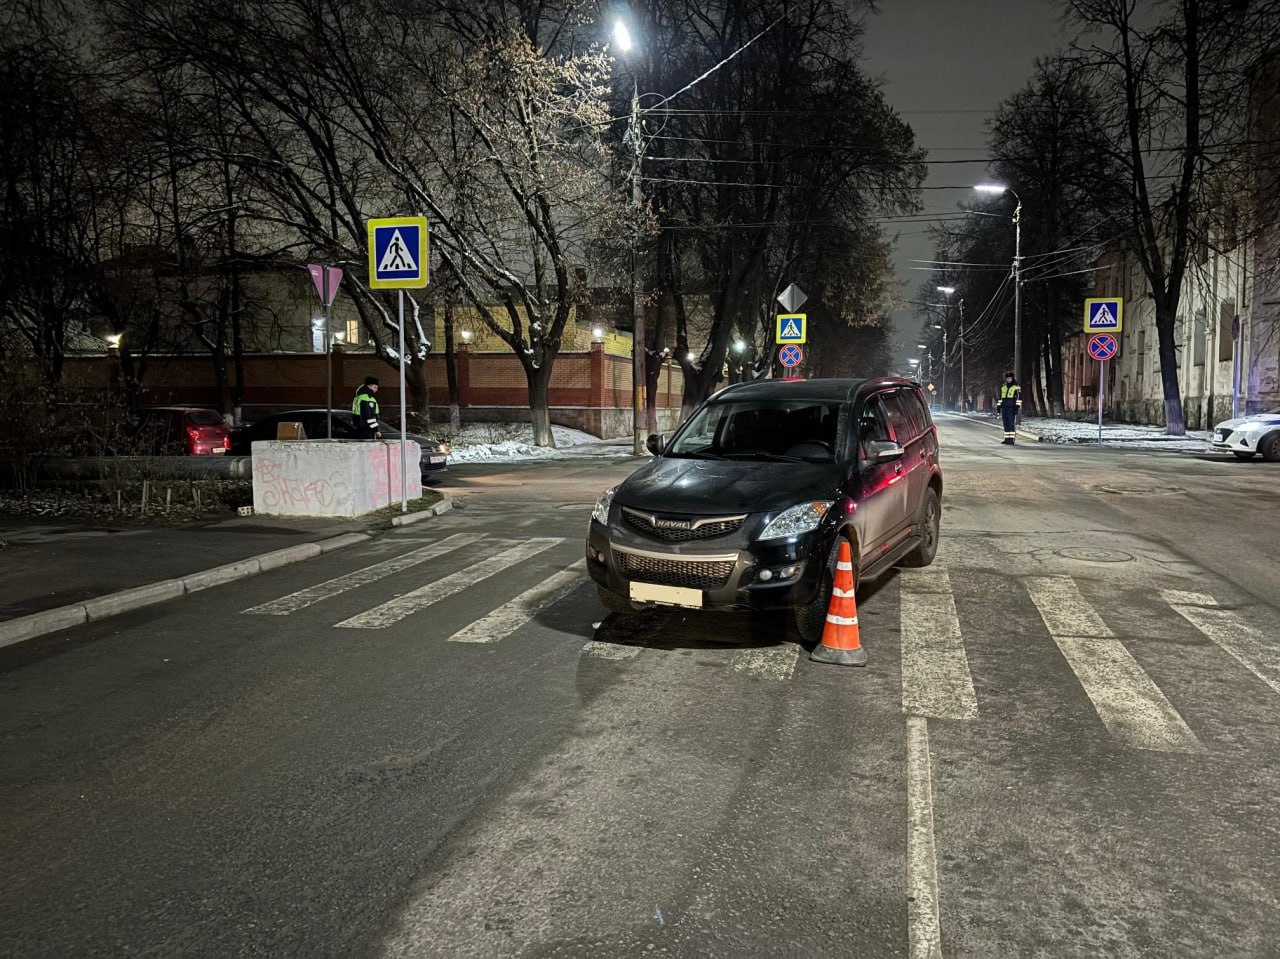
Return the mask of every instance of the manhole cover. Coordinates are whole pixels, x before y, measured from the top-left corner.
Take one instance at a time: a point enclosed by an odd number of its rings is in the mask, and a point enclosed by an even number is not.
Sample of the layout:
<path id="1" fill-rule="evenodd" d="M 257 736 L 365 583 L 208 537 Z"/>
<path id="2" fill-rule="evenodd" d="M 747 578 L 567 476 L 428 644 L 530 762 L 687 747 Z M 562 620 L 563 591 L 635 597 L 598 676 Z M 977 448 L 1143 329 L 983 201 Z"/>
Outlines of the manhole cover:
<path id="1" fill-rule="evenodd" d="M 1178 495 L 1184 493 L 1185 489 L 1174 487 L 1139 487 L 1117 486 L 1102 486 L 1100 491 L 1121 495 L 1139 495 L 1162 496 Z"/>
<path id="2" fill-rule="evenodd" d="M 1106 563 L 1116 563 L 1133 561 L 1136 557 L 1123 551 L 1100 548 L 1070 547 L 1055 551 L 1057 555 L 1068 559 L 1085 562 Z"/>

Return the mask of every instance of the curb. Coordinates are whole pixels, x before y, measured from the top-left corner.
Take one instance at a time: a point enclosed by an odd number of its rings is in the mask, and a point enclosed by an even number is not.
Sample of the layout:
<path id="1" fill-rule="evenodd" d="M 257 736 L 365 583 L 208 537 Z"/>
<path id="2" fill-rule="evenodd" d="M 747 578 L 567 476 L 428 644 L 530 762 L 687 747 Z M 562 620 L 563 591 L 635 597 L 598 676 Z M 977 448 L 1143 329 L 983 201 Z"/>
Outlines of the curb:
<path id="1" fill-rule="evenodd" d="M 185 577 L 160 581 L 107 594 L 77 603 L 59 607 L 0 622 L 0 649 L 12 645 L 75 626 L 97 621 L 205 589 L 276 569 L 371 540 L 372 533 L 352 532 L 317 541 L 270 551 L 242 560 L 194 573 Z M 392 526 L 406 526 L 453 510 L 452 500 L 446 497 L 429 510 L 394 518 Z"/>
<path id="2" fill-rule="evenodd" d="M 282 567 L 346 547 L 369 541 L 373 537 L 368 533 L 348 533 L 317 542 L 288 547 L 195 573 L 182 578 L 166 580 L 114 592 L 78 603 L 59 607 L 0 622 L 0 649 L 12 645 L 75 626 L 99 620 L 180 597 L 184 595 Z"/>
<path id="3" fill-rule="evenodd" d="M 442 514 L 451 511 L 453 507 L 452 500 L 447 497 L 428 510 L 423 510 L 394 517 L 391 520 L 391 526 L 396 527 L 411 525 Z"/>

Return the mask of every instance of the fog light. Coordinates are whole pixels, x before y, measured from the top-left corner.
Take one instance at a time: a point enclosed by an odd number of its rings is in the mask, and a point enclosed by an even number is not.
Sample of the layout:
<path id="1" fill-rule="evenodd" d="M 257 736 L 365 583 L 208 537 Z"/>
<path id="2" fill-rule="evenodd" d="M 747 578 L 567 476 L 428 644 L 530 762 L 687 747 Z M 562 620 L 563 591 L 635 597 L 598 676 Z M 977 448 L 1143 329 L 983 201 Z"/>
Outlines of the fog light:
<path id="1" fill-rule="evenodd" d="M 770 581 L 773 577 L 773 572 L 768 569 L 763 569 L 759 571 L 757 578 L 761 581 Z"/>
<path id="2" fill-rule="evenodd" d="M 603 553 L 593 547 L 589 547 L 588 551 L 591 559 L 595 562 L 603 564 L 605 560 Z"/>
<path id="3" fill-rule="evenodd" d="M 797 573 L 799 568 L 797 565 L 792 565 L 783 568 L 778 571 L 778 577 L 782 579 L 786 579 L 794 577 Z"/>

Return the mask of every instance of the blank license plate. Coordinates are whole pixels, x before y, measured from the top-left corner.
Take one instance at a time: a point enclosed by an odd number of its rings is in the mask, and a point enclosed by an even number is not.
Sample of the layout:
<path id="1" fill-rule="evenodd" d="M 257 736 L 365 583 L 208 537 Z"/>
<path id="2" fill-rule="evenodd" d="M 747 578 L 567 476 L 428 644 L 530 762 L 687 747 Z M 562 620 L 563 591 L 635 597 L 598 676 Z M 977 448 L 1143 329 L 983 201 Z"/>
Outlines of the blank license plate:
<path id="1" fill-rule="evenodd" d="M 442 463 L 446 462 L 446 456 L 430 456 L 428 460 L 430 464 L 435 464 Z"/>
<path id="2" fill-rule="evenodd" d="M 646 602 L 682 607 L 699 608 L 703 607 L 703 594 L 700 589 L 686 588 L 638 582 L 631 582 L 630 587 L 630 597 L 633 601 Z"/>

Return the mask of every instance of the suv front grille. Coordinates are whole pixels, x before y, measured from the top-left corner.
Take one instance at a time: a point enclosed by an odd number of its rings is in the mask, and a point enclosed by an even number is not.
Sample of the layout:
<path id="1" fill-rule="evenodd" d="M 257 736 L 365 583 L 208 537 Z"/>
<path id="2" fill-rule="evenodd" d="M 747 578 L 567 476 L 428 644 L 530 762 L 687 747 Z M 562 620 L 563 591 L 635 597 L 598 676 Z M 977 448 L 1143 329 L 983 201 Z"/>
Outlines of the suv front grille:
<path id="1" fill-rule="evenodd" d="M 747 515 L 702 518 L 666 517 L 643 513 L 624 507 L 622 511 L 625 522 L 634 529 L 648 536 L 668 542 L 684 542 L 716 538 L 727 535 L 739 529 L 745 520 Z"/>
<path id="2" fill-rule="evenodd" d="M 727 582 L 736 564 L 733 560 L 707 560 L 651 557 L 617 550 L 615 555 L 620 569 L 627 578 L 662 585 L 707 589 L 719 588 Z"/>

